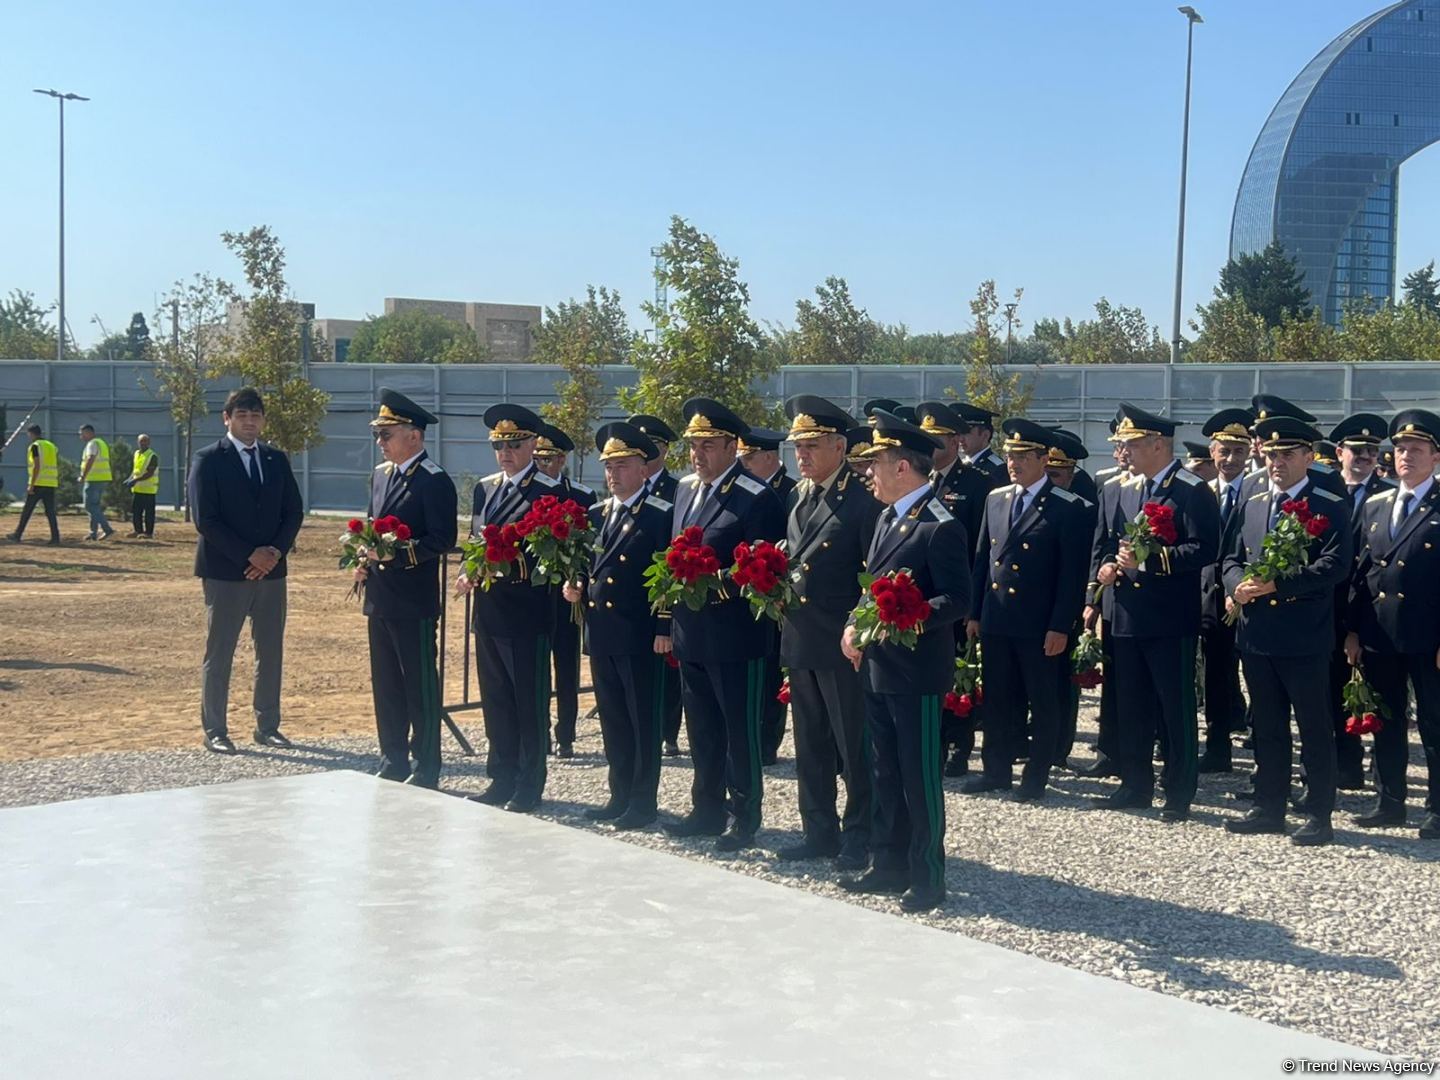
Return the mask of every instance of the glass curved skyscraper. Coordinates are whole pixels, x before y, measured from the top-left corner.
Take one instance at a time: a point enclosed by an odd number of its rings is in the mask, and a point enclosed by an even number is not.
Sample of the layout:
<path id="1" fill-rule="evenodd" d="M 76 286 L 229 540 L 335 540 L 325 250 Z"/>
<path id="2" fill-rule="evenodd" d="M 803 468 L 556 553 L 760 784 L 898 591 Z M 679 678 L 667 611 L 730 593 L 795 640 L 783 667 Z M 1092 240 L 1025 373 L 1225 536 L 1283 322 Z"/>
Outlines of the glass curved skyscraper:
<path id="1" fill-rule="evenodd" d="M 1296 77 L 1272 111 L 1254 145 L 1238 190 L 1231 232 L 1230 256 L 1260 251 L 1275 239 L 1298 261 L 1313 301 L 1330 324 L 1338 324 L 1346 302 L 1353 298 L 1378 298 L 1395 296 L 1398 171 L 1404 161 L 1440 137 L 1440 0 L 1402 0 L 1359 22 L 1326 46 Z"/>

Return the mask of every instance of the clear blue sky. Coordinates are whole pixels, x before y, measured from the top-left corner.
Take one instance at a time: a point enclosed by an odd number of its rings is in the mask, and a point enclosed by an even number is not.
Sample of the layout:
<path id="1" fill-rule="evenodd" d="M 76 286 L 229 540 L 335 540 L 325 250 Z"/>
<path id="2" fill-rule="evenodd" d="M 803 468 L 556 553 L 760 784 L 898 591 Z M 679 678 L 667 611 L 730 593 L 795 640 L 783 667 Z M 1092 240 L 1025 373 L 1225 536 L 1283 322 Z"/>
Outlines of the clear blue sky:
<path id="1" fill-rule="evenodd" d="M 386 295 L 554 304 L 594 283 L 618 287 L 633 314 L 653 289 L 648 248 L 662 239 L 672 212 L 688 217 L 740 260 L 757 319 L 792 320 L 795 301 L 830 273 L 844 276 L 872 316 L 920 331 L 963 328 L 967 299 L 982 278 L 1025 289 L 1021 318 L 1087 316 L 1096 297 L 1138 306 L 1169 335 L 1186 21 L 1171 2 L 883 3 L 576 4 L 378 3 L 117 4 L 69 0 L 62 4 L 9 4 L 0 45 L 0 126 L 7 150 L 0 174 L 0 291 L 24 287 L 48 303 L 56 295 L 56 107 L 31 87 L 70 89 L 94 100 L 67 108 L 68 320 L 82 344 L 97 339 L 92 313 L 116 331 L 175 279 L 201 270 L 239 277 L 217 234 L 268 222 L 288 247 L 292 285 L 326 317 L 378 315 Z M 1185 312 L 1206 299 L 1225 258 L 1234 192 L 1255 135 L 1287 83 L 1328 40 L 1382 4 L 1375 0 L 1196 0 L 1207 22 L 1197 28 Z M 1440 254 L 1440 155 L 1423 155 L 1401 172 L 1401 272 Z"/>

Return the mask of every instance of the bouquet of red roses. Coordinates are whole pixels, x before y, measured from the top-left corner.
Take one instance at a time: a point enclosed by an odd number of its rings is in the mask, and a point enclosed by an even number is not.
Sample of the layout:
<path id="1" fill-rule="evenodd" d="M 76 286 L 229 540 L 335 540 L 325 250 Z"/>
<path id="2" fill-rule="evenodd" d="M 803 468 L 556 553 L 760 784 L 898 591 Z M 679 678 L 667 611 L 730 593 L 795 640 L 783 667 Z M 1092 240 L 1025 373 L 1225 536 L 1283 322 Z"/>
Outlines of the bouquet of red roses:
<path id="1" fill-rule="evenodd" d="M 558 585 L 578 581 L 589 572 L 595 533 L 584 508 L 572 500 L 561 502 L 557 497 L 547 495 L 540 498 L 516 525 L 516 530 L 536 562 L 530 583 L 537 586 Z M 580 601 L 572 603 L 572 619 L 577 626 L 582 620 L 582 607 Z"/>
<path id="2" fill-rule="evenodd" d="M 1083 631 L 1070 655 L 1072 671 L 1071 682 L 1084 689 L 1092 689 L 1099 686 L 1104 680 L 1101 666 L 1103 653 L 1100 640 L 1092 631 Z"/>
<path id="3" fill-rule="evenodd" d="M 741 593 L 750 603 L 757 621 L 763 616 L 780 623 L 786 608 L 794 599 L 795 591 L 789 577 L 789 561 L 783 547 L 763 540 L 752 545 L 742 542 L 733 551 L 734 562 L 729 574 L 730 580 L 741 587 Z"/>
<path id="4" fill-rule="evenodd" d="M 1270 582 L 1295 576 L 1310 562 L 1310 543 L 1324 534 L 1330 523 L 1326 515 L 1312 513 L 1307 499 L 1287 500 L 1282 504 L 1274 526 L 1264 537 L 1260 559 L 1246 566 L 1243 579 Z M 1239 618 L 1241 604 L 1229 606 L 1224 616 L 1227 625 L 1233 625 Z"/>
<path id="5" fill-rule="evenodd" d="M 933 609 L 906 568 L 886 575 L 874 576 L 863 573 L 858 576 L 863 591 L 860 602 L 851 615 L 856 631 L 854 646 L 862 650 L 872 644 L 887 641 L 906 648 L 915 648 L 924 623 Z"/>
<path id="6" fill-rule="evenodd" d="M 483 591 L 488 591 L 495 582 L 512 576 L 521 581 L 526 577 L 526 565 L 520 553 L 521 538 L 515 523 L 502 525 L 491 524 L 483 526 L 480 537 L 473 537 L 462 546 L 462 574 Z"/>
<path id="7" fill-rule="evenodd" d="M 963 719 L 969 716 L 975 706 L 983 703 L 983 691 L 981 667 L 981 648 L 977 639 L 971 639 L 962 655 L 956 658 L 953 690 L 946 694 L 943 705 L 944 709 Z"/>
<path id="8" fill-rule="evenodd" d="M 1343 701 L 1349 713 L 1345 725 L 1345 734 L 1354 735 L 1372 734 L 1383 730 L 1382 717 L 1387 720 L 1391 717 L 1388 709 L 1378 694 L 1363 677 L 1360 668 L 1356 666 L 1342 692 Z"/>
<path id="9" fill-rule="evenodd" d="M 1130 545 L 1137 563 L 1143 565 L 1148 558 L 1165 546 L 1176 544 L 1178 536 L 1174 521 L 1174 508 L 1167 504 L 1148 502 L 1143 505 L 1140 513 L 1124 526 L 1125 537 Z"/>
<path id="10" fill-rule="evenodd" d="M 357 567 L 393 558 L 395 554 L 411 545 L 411 528 L 392 514 L 370 521 L 352 519 L 348 522 L 347 531 L 340 536 L 342 550 L 339 561 L 339 568 L 352 570 Z M 354 581 L 348 597 L 357 600 L 363 591 L 363 581 Z"/>
<path id="11" fill-rule="evenodd" d="M 665 550 L 654 555 L 651 566 L 645 571 L 644 580 L 653 610 L 672 610 L 677 599 L 693 611 L 698 611 L 706 603 L 709 593 L 720 586 L 720 563 L 712 547 L 702 543 L 703 531 L 699 526 L 690 526 L 678 535 Z"/>

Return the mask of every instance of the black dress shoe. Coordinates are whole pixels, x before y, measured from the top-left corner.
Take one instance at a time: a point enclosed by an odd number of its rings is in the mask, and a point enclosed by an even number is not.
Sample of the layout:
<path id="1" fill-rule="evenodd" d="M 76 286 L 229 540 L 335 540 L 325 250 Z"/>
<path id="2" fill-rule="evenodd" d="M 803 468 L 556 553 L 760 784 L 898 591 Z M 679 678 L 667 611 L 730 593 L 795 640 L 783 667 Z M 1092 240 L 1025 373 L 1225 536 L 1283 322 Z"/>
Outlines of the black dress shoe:
<path id="1" fill-rule="evenodd" d="M 1367 786 L 1363 768 L 1357 765 L 1352 767 L 1341 767 L 1337 773 L 1337 781 L 1336 785 L 1338 790 L 1365 790 Z"/>
<path id="2" fill-rule="evenodd" d="M 408 778 L 408 773 L 395 769 L 383 768 L 375 774 L 376 778 L 392 782 L 404 783 Z"/>
<path id="3" fill-rule="evenodd" d="M 1432 840 L 1440 839 L 1440 814 L 1428 813 L 1424 819 L 1418 833 L 1419 839 Z"/>
<path id="4" fill-rule="evenodd" d="M 475 795 L 467 796 L 467 799 L 484 805 L 503 806 L 510 801 L 514 794 L 513 789 L 492 782 L 483 792 Z"/>
<path id="5" fill-rule="evenodd" d="M 1095 798 L 1091 800 L 1091 805 L 1098 809 L 1148 809 L 1152 804 L 1153 796 L 1144 795 L 1123 786 L 1108 795 Z"/>
<path id="6" fill-rule="evenodd" d="M 557 758 L 564 759 L 570 759 L 574 757 L 573 744 L 569 743 L 559 743 L 557 749 L 556 754 Z"/>
<path id="7" fill-rule="evenodd" d="M 1334 832 L 1328 817 L 1310 816 L 1291 837 L 1291 842 L 1298 846 L 1319 846 L 1332 843 L 1334 839 Z"/>
<path id="8" fill-rule="evenodd" d="M 1012 801 L 1019 803 L 1035 802 L 1044 800 L 1046 796 L 1046 788 L 1042 785 L 1030 785 L 1022 783 L 1011 794 Z"/>
<path id="9" fill-rule="evenodd" d="M 977 794 L 998 791 L 1010 790 L 1012 781 L 982 774 L 967 778 L 960 786 L 960 792 L 964 794 Z"/>
<path id="10" fill-rule="evenodd" d="M 227 735 L 205 736 L 204 744 L 207 749 L 215 753 L 232 755 L 237 752 L 233 743 Z"/>
<path id="11" fill-rule="evenodd" d="M 956 748 L 951 753 L 943 768 L 943 776 L 951 778 L 963 777 L 969 773 L 968 755 Z"/>
<path id="12" fill-rule="evenodd" d="M 1244 817 L 1236 820 L 1227 820 L 1224 825 L 1227 832 L 1243 835 L 1270 834 L 1282 834 L 1286 831 L 1283 812 L 1254 807 Z"/>
<path id="13" fill-rule="evenodd" d="M 1168 823 L 1177 823 L 1187 821 L 1191 812 L 1189 806 L 1163 806 L 1160 813 L 1160 821 Z"/>
<path id="14" fill-rule="evenodd" d="M 1087 778 L 1098 778 L 1119 777 L 1118 765 L 1109 758 L 1101 756 L 1089 767 L 1076 770 L 1078 774 Z"/>
<path id="15" fill-rule="evenodd" d="M 719 837 L 725 830 L 723 823 L 706 820 L 692 814 L 672 823 L 667 823 L 662 826 L 667 835 L 677 838 L 685 838 L 697 836 Z"/>
<path id="16" fill-rule="evenodd" d="M 280 748 L 293 748 L 292 742 L 278 731 L 266 734 L 257 730 L 252 733 L 253 742 L 259 745 Z"/>
<path id="17" fill-rule="evenodd" d="M 933 910 L 944 903 L 946 896 L 946 891 L 943 886 L 920 888 L 911 886 L 902 896 L 900 906 L 902 911 L 908 913 L 918 913 Z"/>
<path id="18" fill-rule="evenodd" d="M 504 809 L 509 812 L 522 814 L 532 812 L 540 806 L 541 798 L 539 794 L 517 794 L 504 804 Z"/>
<path id="19" fill-rule="evenodd" d="M 762 751 L 761 760 L 762 766 L 768 767 L 778 764 L 778 752 Z"/>
<path id="20" fill-rule="evenodd" d="M 403 782 L 408 786 L 412 786 L 432 790 L 438 789 L 438 777 L 431 777 L 419 772 L 414 772 Z"/>
<path id="21" fill-rule="evenodd" d="M 613 826 L 616 830 L 625 831 L 640 829 L 647 827 L 655 823 L 658 818 L 656 811 L 631 808 L 613 822 Z"/>
<path id="22" fill-rule="evenodd" d="M 732 824 L 721 835 L 715 843 L 714 850 L 719 853 L 733 853 L 755 847 L 755 835 L 753 831 L 744 830 Z"/>
<path id="23" fill-rule="evenodd" d="M 1370 813 L 1353 817 L 1352 824 L 1361 828 L 1379 828 L 1404 826 L 1407 822 L 1405 808 L 1401 807 L 1380 807 Z"/>
<path id="24" fill-rule="evenodd" d="M 832 866 L 836 871 L 845 872 L 865 871 L 869 865 L 869 854 L 862 849 L 843 850 L 833 859 Z"/>
<path id="25" fill-rule="evenodd" d="M 670 741 L 663 744 L 662 755 L 665 757 L 675 757 L 680 756 L 680 750 L 677 742 Z"/>
<path id="26" fill-rule="evenodd" d="M 1031 741 L 1027 739 L 1022 745 L 1016 755 L 1016 762 L 1029 762 L 1033 750 L 1033 746 Z"/>
<path id="27" fill-rule="evenodd" d="M 609 821 L 619 819 L 628 811 L 628 804 L 616 803 L 612 801 L 602 806 L 588 808 L 582 813 L 586 819 L 594 821 Z"/>
<path id="28" fill-rule="evenodd" d="M 1198 765 L 1198 772 L 1202 774 L 1216 774 L 1229 773 L 1233 771 L 1233 764 L 1231 759 L 1207 754 L 1200 757 Z"/>
<path id="29" fill-rule="evenodd" d="M 900 895 L 908 890 L 908 875 L 903 871 L 886 871 L 872 868 L 858 877 L 843 879 L 839 882 L 840 887 L 847 892 L 863 894 L 884 895 Z"/>
<path id="30" fill-rule="evenodd" d="M 779 849 L 776 853 L 778 859 L 782 861 L 802 861 L 826 858 L 833 858 L 839 855 L 841 849 L 839 842 L 827 843 L 817 843 L 807 838 L 800 843 Z"/>

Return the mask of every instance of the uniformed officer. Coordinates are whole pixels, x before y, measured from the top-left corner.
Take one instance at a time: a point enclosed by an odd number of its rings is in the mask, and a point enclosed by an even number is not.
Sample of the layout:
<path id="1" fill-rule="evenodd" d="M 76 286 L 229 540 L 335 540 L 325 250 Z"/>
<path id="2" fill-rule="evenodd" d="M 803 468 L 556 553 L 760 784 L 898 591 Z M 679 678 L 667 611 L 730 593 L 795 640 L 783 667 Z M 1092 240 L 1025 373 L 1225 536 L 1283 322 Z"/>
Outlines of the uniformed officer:
<path id="1" fill-rule="evenodd" d="M 1088 458 L 1088 450 L 1077 434 L 1061 426 L 1049 428 L 1053 432 L 1050 450 L 1050 459 L 1047 465 L 1047 474 L 1056 485 L 1065 488 L 1094 506 L 1098 505 L 1098 488 L 1095 480 L 1084 468 L 1082 463 Z"/>
<path id="2" fill-rule="evenodd" d="M 1097 538 L 1105 538 L 1098 581 L 1115 589 L 1112 643 L 1119 715 L 1120 789 L 1096 801 L 1106 810 L 1150 806 L 1155 782 L 1152 760 L 1157 724 L 1163 724 L 1167 754 L 1161 782 L 1166 798 L 1160 817 L 1168 823 L 1187 820 L 1195 793 L 1198 767 L 1195 691 L 1195 652 L 1200 626 L 1201 572 L 1216 559 L 1219 541 L 1219 509 L 1212 494 L 1199 478 L 1182 469 L 1174 453 L 1175 422 L 1122 401 L 1121 418 L 1113 438 L 1129 443 L 1133 478 L 1121 485 L 1111 521 L 1097 524 Z M 1123 531 L 1124 522 L 1135 520 L 1150 502 L 1172 509 L 1176 543 L 1162 545 L 1141 565 Z"/>
<path id="3" fill-rule="evenodd" d="M 1440 416 L 1423 408 L 1399 411 L 1388 426 L 1399 487 L 1371 496 L 1362 507 L 1358 534 L 1361 544 L 1354 572 L 1345 650 L 1352 664 L 1362 665 L 1364 674 L 1389 709 L 1374 740 L 1374 759 L 1380 796 L 1375 810 L 1353 820 L 1360 827 L 1400 826 L 1406 822 L 1409 687 L 1414 687 L 1417 723 L 1427 766 L 1426 815 L 1420 829 L 1421 839 L 1440 839 L 1440 618 L 1440 490 L 1433 477 L 1440 464 Z"/>
<path id="4" fill-rule="evenodd" d="M 784 432 L 763 428 L 751 427 L 738 441 L 738 457 L 747 472 L 775 491 L 784 512 L 788 514 L 797 481 L 788 475 L 779 452 L 780 444 L 786 437 Z M 762 765 L 776 765 L 785 730 L 786 705 L 777 699 L 783 680 L 779 652 L 779 634 L 772 636 L 774 651 L 767 659 L 764 707 L 762 720 L 761 743 Z"/>
<path id="5" fill-rule="evenodd" d="M 594 436 L 611 494 L 588 512 L 599 537 L 587 581 L 580 587 L 566 585 L 564 599 L 572 603 L 585 596 L 586 640 L 608 770 L 609 799 L 605 805 L 584 812 L 590 820 L 612 821 L 619 830 L 640 829 L 655 822 L 662 738 L 664 657 L 657 652 L 657 639 L 669 637 L 670 619 L 652 614 L 643 577 L 655 552 L 669 545 L 672 503 L 645 493 L 648 463 L 659 457 L 654 443 L 632 423 L 616 422 L 601 426 Z"/>
<path id="6" fill-rule="evenodd" d="M 961 440 L 969 464 L 988 474 L 994 486 L 1002 486 L 1008 483 L 1008 474 L 1005 463 L 991 446 L 994 436 L 994 419 L 997 414 L 991 410 L 962 400 L 951 407 L 956 414 L 967 426 Z"/>
<path id="7" fill-rule="evenodd" d="M 1260 393 L 1251 398 L 1251 410 L 1256 422 L 1278 416 L 1288 416 L 1313 425 L 1317 417 L 1284 398 L 1274 394 Z M 1256 492 L 1269 488 L 1269 476 L 1258 435 L 1252 442 L 1252 453 L 1261 458 L 1258 466 L 1247 477 L 1241 493 L 1247 502 Z M 1343 498 L 1347 492 L 1337 469 L 1312 460 L 1310 471 L 1319 486 Z"/>
<path id="8" fill-rule="evenodd" d="M 1209 442 L 1184 440 L 1183 445 L 1186 452 L 1184 467 L 1199 477 L 1208 484 L 1216 479 L 1218 472 L 1210 453 L 1210 447 Z"/>
<path id="9" fill-rule="evenodd" d="M 862 408 L 868 426 L 873 429 L 877 423 L 876 413 L 882 411 L 895 415 L 897 410 L 904 408 L 899 401 L 887 398 L 874 398 L 866 401 Z"/>
<path id="10" fill-rule="evenodd" d="M 1100 689 L 1100 703 L 1097 720 L 1096 760 L 1089 766 L 1077 769 L 1078 774 L 1090 778 L 1114 777 L 1119 775 L 1118 758 L 1118 712 L 1112 644 L 1114 589 L 1100 587 L 1097 578 L 1103 556 L 1109 545 L 1119 541 L 1114 531 L 1119 528 L 1117 517 L 1121 483 L 1130 478 L 1129 449 L 1125 442 L 1112 441 L 1112 456 L 1117 464 L 1096 472 L 1097 490 L 1096 530 L 1092 546 L 1086 607 L 1082 617 L 1085 628 L 1097 632 L 1101 645 L 1102 661 L 1105 677 Z M 1110 436 L 1114 436 L 1118 421 L 1118 415 L 1108 423 Z"/>
<path id="11" fill-rule="evenodd" d="M 1328 844 L 1333 838 L 1331 820 L 1335 799 L 1335 751 L 1328 691 L 1329 655 L 1334 645 L 1334 588 L 1350 573 L 1352 536 L 1343 499 L 1321 488 L 1308 470 L 1319 433 L 1311 425 L 1290 417 L 1274 416 L 1256 423 L 1254 431 L 1264 447 L 1271 484 L 1243 504 L 1239 526 L 1231 530 L 1222 573 L 1228 604 L 1239 608 L 1236 637 L 1251 698 L 1255 762 L 1255 805 L 1243 819 L 1226 822 L 1228 831 L 1245 834 L 1285 832 L 1285 808 L 1291 785 L 1292 738 L 1289 717 L 1293 707 L 1307 780 L 1307 794 L 1300 808 L 1306 820 L 1291 839 L 1300 846 Z M 1292 576 L 1268 582 L 1246 579 L 1246 567 L 1261 557 L 1265 541 L 1290 501 L 1303 501 L 1311 512 L 1326 517 L 1329 527 L 1309 542 L 1310 560 Z"/>
<path id="12" fill-rule="evenodd" d="M 846 464 L 868 490 L 873 493 L 873 485 L 869 471 L 869 455 L 871 448 L 872 427 L 868 426 L 854 426 L 846 432 Z"/>
<path id="13" fill-rule="evenodd" d="M 867 873 L 840 883 L 847 891 L 876 894 L 902 894 L 901 909 L 910 912 L 927 911 L 943 903 L 946 894 L 943 840 L 945 828 L 940 720 L 944 696 L 953 686 L 957 623 L 970 611 L 969 540 L 961 523 L 936 498 L 928 478 L 938 441 L 895 415 L 878 410 L 872 439 L 871 468 L 877 498 L 888 506 L 878 519 L 866 560 L 869 573 L 879 576 L 907 569 L 932 609 L 912 650 L 886 640 L 858 651 L 853 623 L 846 626 L 841 648 L 858 670 L 863 665 L 866 711 L 874 757 L 876 807 L 872 832 L 873 863 Z"/>
<path id="14" fill-rule="evenodd" d="M 779 851 L 781 859 L 834 858 L 837 870 L 864 870 L 868 863 L 874 788 L 864 720 L 864 700 L 859 674 L 840 648 L 844 626 L 860 595 L 859 580 L 881 507 L 846 464 L 847 432 L 855 423 L 844 411 L 824 398 L 803 394 L 785 402 L 801 479 L 788 517 L 786 537 L 797 601 L 787 609 L 781 631 L 781 660 L 789 672 L 802 843 Z M 837 814 L 836 755 L 847 794 L 843 816 Z"/>
<path id="15" fill-rule="evenodd" d="M 1025 733 L 1027 707 L 1034 723 L 1034 743 L 1014 797 L 1023 803 L 1043 799 L 1062 726 L 1061 681 L 1068 681 L 1069 640 L 1081 613 L 1086 588 L 1087 553 L 1081 531 L 1089 519 L 1079 498 L 1053 484 L 1046 472 L 1052 432 L 1032 420 L 1014 418 L 1004 421 L 1006 463 L 1012 483 L 991 493 L 986 501 L 973 571 L 967 636 L 981 639 L 983 677 L 986 693 L 982 774 L 968 779 L 960 790 L 968 794 L 1011 789 L 1014 767 Z"/>
<path id="16" fill-rule="evenodd" d="M 355 569 L 356 578 L 364 583 L 364 613 L 368 618 L 372 689 L 381 759 L 380 778 L 435 789 L 441 768 L 440 737 L 442 700 L 437 668 L 437 621 L 441 611 L 440 559 L 456 545 L 457 496 L 453 481 L 425 450 L 425 429 L 438 419 L 395 390 L 381 389 L 378 415 L 370 422 L 384 462 L 373 471 L 369 518 L 395 516 L 411 529 L 410 542 L 391 559 Z"/>
<path id="17" fill-rule="evenodd" d="M 667 469 L 666 462 L 670 447 L 679 440 L 673 429 L 660 418 L 649 414 L 637 413 L 629 417 L 628 422 L 636 427 L 650 439 L 658 451 L 657 457 L 647 463 L 646 495 L 652 494 L 667 502 L 674 504 L 678 481 Z M 682 702 L 678 670 L 667 665 L 662 674 L 664 700 L 663 735 L 663 756 L 669 757 L 680 756 L 678 741 L 682 719 Z"/>
<path id="18" fill-rule="evenodd" d="M 580 680 L 580 628 L 573 619 L 571 605 L 555 590 L 556 613 L 552 643 L 552 659 L 556 702 L 554 732 L 556 757 L 572 758 L 578 715 L 578 695 Z M 596 494 L 593 489 L 564 475 L 569 453 L 574 451 L 574 441 L 560 429 L 543 421 L 537 434 L 534 458 L 537 470 L 556 481 L 559 489 L 555 494 L 561 501 L 570 500 L 587 509 L 596 503 Z"/>
<path id="19" fill-rule="evenodd" d="M 695 769 L 691 813 L 666 828 L 673 836 L 717 835 L 716 851 L 732 852 L 751 847 L 760 822 L 762 793 L 760 733 L 766 660 L 772 649 L 773 626 L 766 619 L 757 623 L 739 589 L 724 584 L 698 612 L 683 605 L 673 612 L 671 645 L 679 662 L 687 733 Z M 693 472 L 680 483 L 672 523 L 673 535 L 693 526 L 702 529 L 703 544 L 712 547 L 726 572 L 740 542 L 779 541 L 784 533 L 784 511 L 774 491 L 748 474 L 737 459 L 737 441 L 749 426 L 722 403 L 700 397 L 688 399 L 682 407 Z"/>
<path id="20" fill-rule="evenodd" d="M 546 747 L 549 729 L 550 653 L 556 610 L 553 586 L 534 586 L 529 579 L 534 569 L 534 559 L 522 549 L 523 571 L 473 595 L 476 660 L 488 744 L 487 773 L 492 783 L 473 800 L 518 812 L 530 812 L 539 805 L 546 778 Z M 537 469 L 533 460 L 541 419 L 523 406 L 505 403 L 489 407 L 483 417 L 500 470 L 483 478 L 473 489 L 471 534 L 478 536 L 485 525 L 517 523 L 543 495 L 559 495 L 558 483 Z M 475 587 L 462 573 L 457 581 L 457 590 L 468 593 Z"/>
<path id="21" fill-rule="evenodd" d="M 32 423 L 27 428 L 27 436 L 30 441 L 27 453 L 27 482 L 26 497 L 12 541 L 21 543 L 25 529 L 36 506 L 42 505 L 50 528 L 50 545 L 59 546 L 60 540 L 55 502 L 59 479 L 59 458 L 57 445 L 44 437 L 41 425 Z"/>

